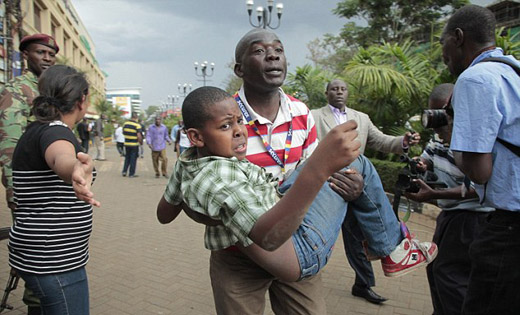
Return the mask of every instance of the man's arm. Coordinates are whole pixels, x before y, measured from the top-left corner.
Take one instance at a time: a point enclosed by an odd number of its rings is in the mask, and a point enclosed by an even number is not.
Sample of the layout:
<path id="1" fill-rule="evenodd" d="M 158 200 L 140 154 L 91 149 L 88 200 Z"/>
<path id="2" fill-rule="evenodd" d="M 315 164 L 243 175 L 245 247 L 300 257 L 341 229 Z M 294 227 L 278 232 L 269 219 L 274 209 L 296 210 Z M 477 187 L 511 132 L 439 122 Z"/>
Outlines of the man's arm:
<path id="1" fill-rule="evenodd" d="M 463 152 L 453 151 L 456 164 L 473 182 L 481 185 L 486 183 L 490 179 L 492 172 L 493 166 L 492 157 L 492 153 L 485 153 Z"/>
<path id="2" fill-rule="evenodd" d="M 0 165 L 2 169 L 2 182 L 6 189 L 6 199 L 8 206 L 11 210 L 15 210 L 12 176 L 12 170 L 11 165 L 13 153 L 17 143 L 22 134 L 24 129 L 27 125 L 30 109 L 24 100 L 25 95 L 19 95 L 6 88 L 0 96 Z"/>
<path id="3" fill-rule="evenodd" d="M 429 186 L 423 181 L 419 179 L 415 180 L 415 182 L 419 184 L 420 190 L 416 193 L 405 192 L 405 196 L 410 199 L 415 201 L 420 202 L 432 201 L 438 199 L 452 199 L 456 200 L 477 198 L 477 194 L 475 190 L 471 187 L 465 194 L 463 198 L 462 193 L 463 185 L 459 186 L 445 189 L 433 189 Z"/>
<path id="4" fill-rule="evenodd" d="M 362 119 L 367 119 L 364 123 L 368 125 L 367 136 L 367 146 L 375 150 L 386 153 L 394 153 L 399 154 L 403 153 L 403 144 L 404 136 L 394 136 L 386 135 L 375 126 L 367 115 L 366 118 L 360 117 Z"/>
<path id="5" fill-rule="evenodd" d="M 164 132 L 164 139 L 167 143 L 168 141 L 168 144 L 171 144 L 171 139 L 170 139 L 167 127 L 165 127 Z"/>
<path id="6" fill-rule="evenodd" d="M 152 138 L 153 138 L 151 134 L 152 126 L 150 126 L 147 131 L 146 134 L 146 142 L 151 149 L 152 147 Z M 141 134 L 142 135 L 139 131 L 138 134 Z M 140 144 L 142 144 L 141 141 Z"/>

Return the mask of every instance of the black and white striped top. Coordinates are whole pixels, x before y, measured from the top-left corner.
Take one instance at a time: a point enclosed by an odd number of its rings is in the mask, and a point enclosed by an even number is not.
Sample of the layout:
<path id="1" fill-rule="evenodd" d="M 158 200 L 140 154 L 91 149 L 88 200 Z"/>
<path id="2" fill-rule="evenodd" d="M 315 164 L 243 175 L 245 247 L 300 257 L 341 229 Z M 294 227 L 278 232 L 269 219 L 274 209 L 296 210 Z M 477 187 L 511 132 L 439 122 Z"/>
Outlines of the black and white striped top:
<path id="1" fill-rule="evenodd" d="M 39 274 L 57 273 L 71 270 L 84 266 L 89 258 L 88 245 L 92 227 L 92 219 L 93 211 L 91 205 L 77 199 L 75 195 L 71 184 L 67 184 L 54 173 L 47 165 L 44 157 L 45 151 L 49 145 L 58 140 L 66 140 L 73 144 L 77 152 L 81 151 L 81 147 L 70 129 L 60 122 L 49 123 L 35 122 L 29 126 L 24 134 L 20 139 L 13 155 L 13 181 L 16 206 L 15 219 L 10 235 L 9 244 L 9 264 L 17 270 Z"/>

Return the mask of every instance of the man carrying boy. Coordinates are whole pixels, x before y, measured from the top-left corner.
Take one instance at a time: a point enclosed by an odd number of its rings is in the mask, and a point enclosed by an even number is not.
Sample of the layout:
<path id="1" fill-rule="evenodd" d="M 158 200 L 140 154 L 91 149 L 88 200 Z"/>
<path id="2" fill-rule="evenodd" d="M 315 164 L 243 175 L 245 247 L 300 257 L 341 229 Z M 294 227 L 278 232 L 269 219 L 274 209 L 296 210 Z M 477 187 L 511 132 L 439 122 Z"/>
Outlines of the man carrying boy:
<path id="1" fill-rule="evenodd" d="M 280 89 L 285 79 L 287 67 L 283 45 L 274 33 L 263 29 L 255 29 L 244 35 L 237 45 L 235 52 L 236 65 L 234 70 L 236 75 L 243 79 L 243 85 L 236 97 L 237 101 L 242 102 L 245 109 L 243 113 L 247 125 L 249 138 L 246 158 L 254 164 L 263 167 L 276 178 L 281 181 L 293 170 L 299 162 L 308 158 L 317 146 L 316 131 L 313 118 L 305 104 L 287 95 Z M 238 313 L 243 314 L 262 314 L 265 306 L 265 292 L 269 290 L 273 311 L 278 314 L 326 314 L 320 275 L 297 282 L 286 282 L 276 279 L 235 248 L 231 247 L 225 250 L 211 251 L 210 272 L 216 307 L 218 314 Z M 364 230 L 373 232 L 373 243 L 382 244 L 388 242 L 381 252 L 385 252 L 383 264 L 390 275 L 410 267 L 398 264 L 408 254 L 397 248 L 403 238 L 394 214 L 391 210 L 377 214 L 379 223 L 383 220 L 388 228 L 380 232 L 372 219 L 372 214 L 357 211 L 357 217 Z M 349 198 L 339 175 L 332 176 L 331 183 L 332 188 L 343 192 L 344 198 Z M 388 201 L 383 193 L 380 200 L 367 201 L 382 204 Z M 382 185 L 378 183 L 364 183 L 368 185 Z M 395 255 L 394 250 L 400 252 Z"/>

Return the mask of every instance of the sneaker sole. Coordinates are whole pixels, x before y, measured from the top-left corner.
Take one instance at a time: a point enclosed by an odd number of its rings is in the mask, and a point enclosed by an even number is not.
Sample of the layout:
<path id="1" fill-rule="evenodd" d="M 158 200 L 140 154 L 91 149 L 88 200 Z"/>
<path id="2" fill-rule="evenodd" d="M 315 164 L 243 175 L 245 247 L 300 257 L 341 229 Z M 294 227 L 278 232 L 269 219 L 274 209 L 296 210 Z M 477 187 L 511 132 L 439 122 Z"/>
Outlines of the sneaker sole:
<path id="1" fill-rule="evenodd" d="M 412 267 L 399 271 L 391 273 L 388 273 L 384 272 L 385 277 L 391 277 L 393 278 L 400 277 L 407 274 L 412 272 L 421 267 L 425 266 L 434 261 L 438 253 L 438 250 L 434 252 L 430 261 L 424 260 L 423 262 L 419 263 Z"/>

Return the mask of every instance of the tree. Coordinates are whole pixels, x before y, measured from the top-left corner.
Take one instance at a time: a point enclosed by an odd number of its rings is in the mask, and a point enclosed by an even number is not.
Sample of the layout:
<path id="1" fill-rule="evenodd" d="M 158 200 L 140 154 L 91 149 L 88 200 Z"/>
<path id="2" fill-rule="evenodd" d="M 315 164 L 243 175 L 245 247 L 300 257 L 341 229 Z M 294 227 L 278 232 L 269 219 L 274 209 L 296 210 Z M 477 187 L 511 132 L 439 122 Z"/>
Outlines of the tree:
<path id="1" fill-rule="evenodd" d="M 153 105 L 149 105 L 145 112 L 147 113 L 145 114 L 149 117 L 153 116 L 157 110 L 158 111 L 160 109 L 159 106 Z"/>
<path id="2" fill-rule="evenodd" d="M 327 102 L 325 95 L 325 90 L 326 84 L 333 78 L 332 74 L 317 67 L 313 67 L 309 65 L 306 65 L 302 67 L 297 67 L 295 73 L 290 73 L 288 74 L 286 86 L 285 85 L 283 90 L 306 103 L 309 108 L 318 108 L 324 106 Z"/>
<path id="3" fill-rule="evenodd" d="M 356 46 L 367 47 L 372 44 L 387 42 L 401 42 L 413 32 L 419 32 L 428 33 L 432 24 L 442 18 L 452 14 L 454 10 L 459 8 L 470 2 L 467 0 L 425 0 L 421 1 L 395 0 L 344 0 L 339 2 L 333 12 L 334 14 L 348 19 L 355 18 L 360 18 L 366 20 L 367 27 L 360 26 L 352 22 L 346 24 L 343 28 L 340 35 L 345 41 L 348 46 Z"/>
<path id="4" fill-rule="evenodd" d="M 233 95 L 234 94 L 239 90 L 242 84 L 242 79 L 238 77 L 234 74 L 234 67 L 235 63 L 232 59 L 227 65 L 227 67 L 231 69 L 231 73 L 230 73 L 225 81 L 225 86 L 224 90 L 229 93 Z"/>
<path id="5" fill-rule="evenodd" d="M 434 85 L 440 83 L 441 78 L 446 78 L 446 67 L 442 65 L 438 40 L 433 43 L 434 48 L 418 53 L 418 46 L 412 41 L 405 41 L 402 45 L 387 43 L 383 45 L 373 45 L 365 49 L 361 48 L 351 61 L 349 61 L 343 72 L 343 76 L 350 85 L 349 93 L 348 106 L 368 114 L 374 124 L 386 134 L 399 135 L 404 133 L 403 126 L 410 125 L 410 118 L 419 114 L 427 107 L 427 100 L 430 92 Z M 424 131 L 421 127 L 416 124 L 408 127 L 422 133 L 425 139 L 429 138 L 428 131 Z M 366 155 L 371 156 L 376 155 L 381 158 L 384 154 L 374 153 L 369 150 Z"/>
<path id="6" fill-rule="evenodd" d="M 511 34 L 511 29 L 504 30 L 504 26 L 496 30 L 496 47 L 500 47 L 504 50 L 504 54 L 507 55 L 509 54 L 514 56 L 516 59 L 520 59 L 520 40 L 516 38 L 518 37 L 519 33 Z"/>

